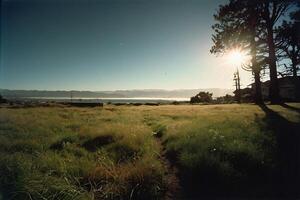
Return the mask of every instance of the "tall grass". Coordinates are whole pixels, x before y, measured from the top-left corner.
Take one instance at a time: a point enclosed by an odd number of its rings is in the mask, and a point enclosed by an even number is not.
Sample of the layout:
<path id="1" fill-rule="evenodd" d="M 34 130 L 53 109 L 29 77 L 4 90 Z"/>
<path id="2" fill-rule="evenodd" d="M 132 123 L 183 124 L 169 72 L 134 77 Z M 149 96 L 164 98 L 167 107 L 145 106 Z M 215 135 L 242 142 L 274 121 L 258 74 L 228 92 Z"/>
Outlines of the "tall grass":
<path id="1" fill-rule="evenodd" d="M 158 148 L 151 135 L 151 129 L 146 125 L 142 123 L 143 118 L 137 112 L 117 110 L 64 108 L 32 108 L 28 109 L 0 109 L 0 148 L 1 152 L 0 165 L 1 176 L 0 181 L 1 191 L 4 198 L 25 199 L 105 199 L 122 198 L 129 199 L 158 197 L 162 195 L 163 189 L 163 181 L 164 167 L 156 160 Z"/>
<path id="2" fill-rule="evenodd" d="M 175 111 L 167 110 L 163 111 L 162 119 L 167 127 L 166 137 L 165 135 L 167 153 L 170 159 L 179 166 L 181 178 L 185 194 L 187 198 L 204 197 L 230 197 L 249 198 L 277 197 L 280 192 L 280 181 L 279 164 L 277 158 L 278 146 L 275 132 L 268 128 L 265 120 L 266 114 L 258 106 L 252 105 L 231 105 L 221 106 L 186 107 Z M 300 122 L 299 113 L 285 109 L 279 106 L 270 106 L 272 109 L 277 111 L 289 121 Z"/>
<path id="3" fill-rule="evenodd" d="M 277 185 L 272 183 L 279 167 L 276 159 L 277 142 L 273 131 L 269 129 L 265 121 L 266 115 L 262 109 L 254 105 L 221 105 L 191 106 L 187 105 L 169 106 L 107 106 L 103 108 L 74 108 L 68 107 L 0 109 L 0 195 L 5 199 L 156 199 L 162 199 L 166 188 L 166 168 L 159 158 L 161 148 L 154 137 L 153 133 L 159 134 L 160 139 L 165 146 L 168 159 L 180 169 L 179 173 L 186 197 L 205 196 L 205 197 L 218 196 L 252 197 L 274 195 Z M 272 109 L 291 122 L 299 123 L 300 119 L 298 112 L 277 106 L 271 106 Z"/>

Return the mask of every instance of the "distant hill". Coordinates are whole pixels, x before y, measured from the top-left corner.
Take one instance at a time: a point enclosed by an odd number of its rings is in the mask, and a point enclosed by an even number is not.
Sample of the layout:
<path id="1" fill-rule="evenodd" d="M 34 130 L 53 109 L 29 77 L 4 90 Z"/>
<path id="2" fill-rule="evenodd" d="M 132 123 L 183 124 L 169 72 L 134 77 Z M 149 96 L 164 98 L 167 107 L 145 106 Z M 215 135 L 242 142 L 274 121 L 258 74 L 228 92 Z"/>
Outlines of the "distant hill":
<path id="1" fill-rule="evenodd" d="M 72 92 L 73 98 L 131 98 L 136 97 L 169 98 L 188 98 L 195 95 L 201 91 L 207 91 L 213 93 L 213 97 L 223 96 L 227 94 L 232 94 L 233 90 L 232 89 L 210 88 L 205 89 L 190 89 L 168 90 L 155 89 L 135 90 L 127 90 L 105 91 L 57 91 L 35 90 L 14 90 L 0 89 L 0 93 L 3 97 L 8 98 L 16 98 L 33 97 L 37 98 L 40 97 L 45 98 L 50 97 L 69 98 Z"/>
<path id="2" fill-rule="evenodd" d="M 120 90 L 114 91 L 115 93 L 125 95 L 123 96 L 130 97 L 152 97 L 171 98 L 188 98 L 195 95 L 201 91 L 207 91 L 213 93 L 213 96 L 216 97 L 223 96 L 227 94 L 232 94 L 233 90 L 229 89 L 211 88 L 207 88 L 209 89 L 189 89 L 169 90 L 152 89 L 138 90 Z"/>

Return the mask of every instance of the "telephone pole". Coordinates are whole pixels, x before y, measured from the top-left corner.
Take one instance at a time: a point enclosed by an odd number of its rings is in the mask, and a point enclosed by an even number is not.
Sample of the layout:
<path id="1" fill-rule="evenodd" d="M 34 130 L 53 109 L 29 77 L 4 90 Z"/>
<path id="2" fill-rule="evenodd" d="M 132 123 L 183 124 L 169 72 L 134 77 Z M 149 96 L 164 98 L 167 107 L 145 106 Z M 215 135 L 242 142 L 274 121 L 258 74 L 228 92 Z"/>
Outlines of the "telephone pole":
<path id="1" fill-rule="evenodd" d="M 241 103 L 241 99 L 240 84 L 240 77 L 238 67 L 237 70 L 234 74 L 234 79 L 233 79 L 235 83 L 235 89 L 236 87 L 235 93 L 235 97 L 237 102 L 240 103 Z"/>

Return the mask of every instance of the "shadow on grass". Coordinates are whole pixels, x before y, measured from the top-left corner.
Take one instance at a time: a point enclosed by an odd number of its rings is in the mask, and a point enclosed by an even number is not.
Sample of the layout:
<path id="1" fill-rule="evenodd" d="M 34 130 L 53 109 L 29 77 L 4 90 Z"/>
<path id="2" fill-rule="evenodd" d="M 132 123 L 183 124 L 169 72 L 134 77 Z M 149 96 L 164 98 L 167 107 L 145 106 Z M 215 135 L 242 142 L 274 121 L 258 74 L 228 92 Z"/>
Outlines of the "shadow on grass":
<path id="1" fill-rule="evenodd" d="M 294 107 L 284 103 L 280 104 L 282 107 L 295 111 L 300 113 L 300 108 Z"/>
<path id="2" fill-rule="evenodd" d="M 275 135 L 277 142 L 277 148 L 275 153 L 277 164 L 276 168 L 277 173 L 275 175 L 279 184 L 278 193 L 283 197 L 289 197 L 291 198 L 296 197 L 300 197 L 300 140 L 300 124 L 291 122 L 269 108 L 265 105 L 260 105 L 260 107 L 266 114 L 265 121 L 268 129 L 273 131 Z M 288 105 L 284 104 L 282 106 L 289 109 L 298 109 Z"/>
<path id="3" fill-rule="evenodd" d="M 115 141 L 113 137 L 114 136 L 108 135 L 101 135 L 103 136 L 98 136 L 92 139 L 88 140 L 81 145 L 87 150 L 91 152 L 95 152 L 97 149 L 102 147 L 103 146 L 113 143 Z"/>
<path id="4" fill-rule="evenodd" d="M 265 105 L 258 105 L 267 114 L 262 118 L 257 116 L 255 120 L 261 127 L 261 137 L 257 140 L 252 137 L 255 146 L 263 155 L 254 154 L 250 151 L 242 151 L 237 147 L 232 150 L 226 148 L 222 151 L 211 153 L 206 150 L 198 153 L 195 158 L 189 160 L 195 164 L 186 164 L 187 160 L 182 161 L 178 160 L 178 154 L 176 154 L 175 159 L 169 159 L 178 165 L 183 192 L 183 196 L 187 199 L 222 199 L 226 198 L 245 199 L 296 199 L 300 197 L 300 132 L 300 124 L 288 121 L 288 120 L 272 110 Z M 188 156 L 197 154 L 196 152 L 191 152 L 185 151 Z M 190 140 L 188 145 L 193 145 Z M 227 141 L 228 145 L 232 141 Z M 185 166 L 181 164 L 185 162 Z M 181 148 L 186 148 L 186 145 Z"/>

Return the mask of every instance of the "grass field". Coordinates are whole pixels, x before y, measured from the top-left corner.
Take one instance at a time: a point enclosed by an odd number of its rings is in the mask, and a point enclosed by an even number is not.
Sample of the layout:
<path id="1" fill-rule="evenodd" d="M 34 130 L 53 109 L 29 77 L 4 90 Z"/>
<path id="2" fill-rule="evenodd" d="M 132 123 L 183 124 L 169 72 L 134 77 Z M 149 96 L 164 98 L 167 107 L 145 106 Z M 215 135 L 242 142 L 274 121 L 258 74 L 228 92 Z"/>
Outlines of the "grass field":
<path id="1" fill-rule="evenodd" d="M 181 197 L 186 199 L 198 197 L 299 197 L 299 144 L 300 104 L 258 106 L 248 104 L 232 105 L 180 105 L 150 106 L 106 106 L 102 108 L 49 107 L 23 108 L 0 108 L 0 198 L 7 199 L 164 199 L 170 183 L 168 179 L 169 167 L 162 161 L 166 159 L 179 170 L 177 175 L 180 182 Z"/>

